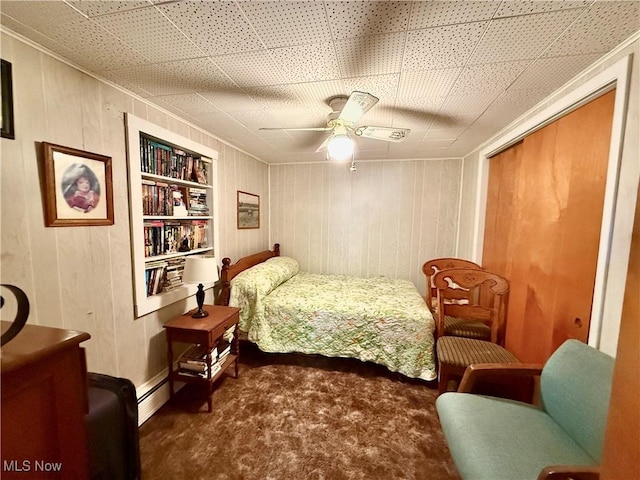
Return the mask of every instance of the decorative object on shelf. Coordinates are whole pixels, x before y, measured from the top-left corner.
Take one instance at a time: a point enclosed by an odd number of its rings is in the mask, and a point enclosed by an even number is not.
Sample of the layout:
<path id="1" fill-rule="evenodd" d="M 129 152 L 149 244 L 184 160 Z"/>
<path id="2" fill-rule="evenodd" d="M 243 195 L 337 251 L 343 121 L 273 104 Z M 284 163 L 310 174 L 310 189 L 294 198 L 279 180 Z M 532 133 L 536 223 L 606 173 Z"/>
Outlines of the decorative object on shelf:
<path id="1" fill-rule="evenodd" d="M 83 226 L 114 225 L 113 203 L 112 172 L 111 167 L 112 161 L 110 157 L 49 143 L 43 141 L 44 161 L 45 193 L 45 226 Z"/>
<path id="2" fill-rule="evenodd" d="M 4 60 L 0 60 L 1 80 L 1 115 L 0 119 L 1 129 L 1 138 L 15 139 L 13 105 L 12 78 L 12 66 L 10 62 Z"/>
<path id="3" fill-rule="evenodd" d="M 184 283 L 198 283 L 198 291 L 196 292 L 197 310 L 192 316 L 194 318 L 203 318 L 208 316 L 208 312 L 203 310 L 204 296 L 205 296 L 203 283 L 216 283 L 219 279 L 218 268 L 216 258 L 212 256 L 188 256 L 186 260 L 182 279 Z"/>
<path id="4" fill-rule="evenodd" d="M 241 191 L 237 191 L 237 229 L 255 229 L 260 227 L 260 213 L 259 196 L 257 195 Z"/>
<path id="5" fill-rule="evenodd" d="M 9 290 L 10 290 L 16 299 L 16 313 L 11 325 L 1 336 L 0 341 L 0 345 L 3 346 L 15 337 L 23 329 L 29 315 L 30 307 L 27 295 L 17 286 L 6 284 L 2 284 L 0 286 Z M 0 296 L 0 308 L 4 307 L 5 301 L 4 296 Z"/>

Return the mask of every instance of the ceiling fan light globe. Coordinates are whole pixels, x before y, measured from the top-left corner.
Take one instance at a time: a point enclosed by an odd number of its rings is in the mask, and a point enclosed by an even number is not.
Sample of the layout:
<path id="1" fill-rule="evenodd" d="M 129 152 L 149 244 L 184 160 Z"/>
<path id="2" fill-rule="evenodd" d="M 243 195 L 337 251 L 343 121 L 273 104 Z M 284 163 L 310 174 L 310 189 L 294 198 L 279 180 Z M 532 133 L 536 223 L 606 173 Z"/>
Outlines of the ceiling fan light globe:
<path id="1" fill-rule="evenodd" d="M 343 161 L 352 158 L 354 150 L 354 143 L 347 135 L 339 134 L 332 137 L 327 144 L 327 150 L 330 159 L 339 161 Z"/>

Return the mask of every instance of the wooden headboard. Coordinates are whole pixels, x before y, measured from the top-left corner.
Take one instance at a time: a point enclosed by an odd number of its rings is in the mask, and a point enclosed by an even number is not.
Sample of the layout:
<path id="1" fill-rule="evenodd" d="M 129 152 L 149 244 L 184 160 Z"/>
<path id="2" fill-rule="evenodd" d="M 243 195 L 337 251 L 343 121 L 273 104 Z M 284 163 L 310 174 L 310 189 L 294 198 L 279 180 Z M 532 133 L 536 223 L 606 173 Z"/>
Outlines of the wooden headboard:
<path id="1" fill-rule="evenodd" d="M 222 260 L 222 266 L 220 278 L 221 282 L 221 288 L 217 304 L 227 306 L 229 305 L 230 293 L 230 281 L 237 275 L 243 271 L 265 261 L 270 258 L 280 256 L 280 243 L 274 244 L 273 251 L 267 250 L 244 257 L 240 259 L 232 265 L 230 258 L 226 257 Z"/>

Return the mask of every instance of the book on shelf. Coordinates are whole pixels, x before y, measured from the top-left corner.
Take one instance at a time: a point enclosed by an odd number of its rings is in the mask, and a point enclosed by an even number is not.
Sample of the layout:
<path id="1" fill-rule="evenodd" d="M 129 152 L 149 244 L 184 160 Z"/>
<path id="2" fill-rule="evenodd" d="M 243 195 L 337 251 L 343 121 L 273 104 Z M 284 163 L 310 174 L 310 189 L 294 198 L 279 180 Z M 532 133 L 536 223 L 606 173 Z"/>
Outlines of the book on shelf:
<path id="1" fill-rule="evenodd" d="M 218 360 L 224 359 L 230 352 L 231 350 L 231 343 L 223 339 L 218 344 L 218 354 L 217 356 Z"/>
<path id="2" fill-rule="evenodd" d="M 162 286 L 164 291 L 170 291 L 175 289 L 183 284 L 182 278 L 182 274 L 184 269 L 185 259 L 184 257 L 177 257 L 166 260 L 167 265 L 165 269 L 164 281 Z"/>
<path id="3" fill-rule="evenodd" d="M 207 162 L 197 155 L 169 145 L 164 144 L 144 135 L 140 135 L 140 168 L 143 172 L 202 184 L 208 184 Z"/>
<path id="4" fill-rule="evenodd" d="M 224 333 L 222 338 L 228 342 L 231 343 L 234 337 L 234 333 L 236 328 L 236 325 L 232 325 L 232 326 L 226 329 Z"/>
<path id="5" fill-rule="evenodd" d="M 205 361 L 208 354 L 215 359 L 217 356 L 217 345 L 209 349 L 202 345 L 198 344 L 193 344 L 188 347 L 179 357 L 179 361 Z"/>
<path id="6" fill-rule="evenodd" d="M 189 203 L 188 207 L 189 215 L 201 216 L 205 216 L 209 215 L 209 208 L 207 204 L 207 190 L 202 188 L 197 188 L 191 187 L 189 190 Z"/>
<path id="7" fill-rule="evenodd" d="M 202 372 L 190 369 L 184 368 L 179 368 L 178 371 L 179 374 L 197 378 L 207 379 L 216 375 L 221 370 L 221 366 L 217 363 L 210 366 L 210 374 L 208 369 Z"/>
<path id="8" fill-rule="evenodd" d="M 143 179 L 141 182 L 143 215 L 172 216 L 174 207 L 172 191 L 168 183 Z"/>
<path id="9" fill-rule="evenodd" d="M 147 292 L 147 297 L 162 292 L 165 272 L 168 265 L 167 261 L 154 261 L 145 263 L 145 276 Z"/>

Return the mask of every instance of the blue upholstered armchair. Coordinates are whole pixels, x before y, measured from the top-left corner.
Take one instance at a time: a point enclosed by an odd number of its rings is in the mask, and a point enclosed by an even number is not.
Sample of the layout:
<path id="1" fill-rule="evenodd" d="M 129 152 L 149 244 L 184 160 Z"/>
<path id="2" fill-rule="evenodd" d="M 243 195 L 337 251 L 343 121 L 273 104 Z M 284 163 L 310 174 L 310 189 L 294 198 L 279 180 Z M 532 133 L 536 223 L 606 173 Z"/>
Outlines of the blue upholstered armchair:
<path id="1" fill-rule="evenodd" d="M 475 480 L 568 479 L 597 479 L 602 456 L 604 436 L 610 397 L 614 359 L 576 340 L 568 340 L 558 348 L 543 367 L 524 364 L 499 365 L 495 364 L 476 365 L 468 368 L 457 392 L 445 393 L 438 398 L 436 404 L 442 427 L 455 463 L 462 478 Z M 496 375 L 503 376 L 524 375 L 540 375 L 540 406 L 470 393 L 478 381 Z"/>

